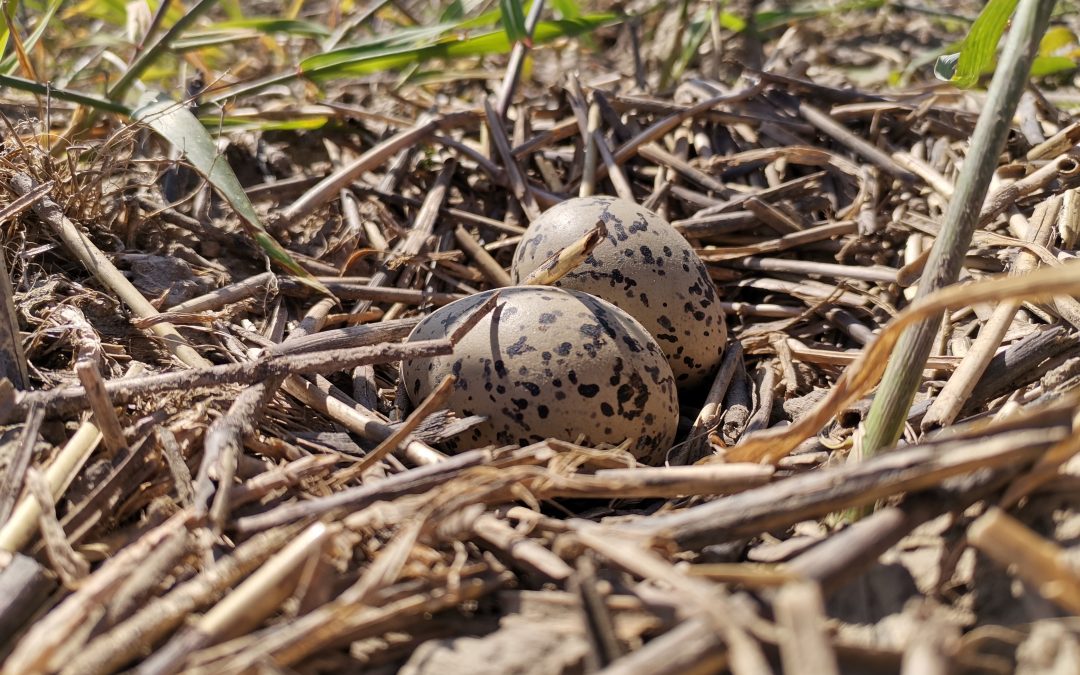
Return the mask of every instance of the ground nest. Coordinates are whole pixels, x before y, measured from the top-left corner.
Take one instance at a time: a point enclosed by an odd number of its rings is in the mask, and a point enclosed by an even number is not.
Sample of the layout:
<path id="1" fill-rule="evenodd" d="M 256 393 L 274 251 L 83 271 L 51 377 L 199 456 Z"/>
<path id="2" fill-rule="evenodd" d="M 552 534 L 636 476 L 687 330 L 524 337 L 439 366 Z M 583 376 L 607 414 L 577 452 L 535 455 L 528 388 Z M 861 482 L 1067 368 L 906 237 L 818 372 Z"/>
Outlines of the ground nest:
<path id="1" fill-rule="evenodd" d="M 110 112 L 79 121 L 78 102 L 5 92 L 0 201 L 5 289 L 0 298 L 0 635 L 2 673 L 588 673 L 787 673 L 1074 672 L 1080 656 L 1077 480 L 1080 303 L 1064 294 L 1000 299 L 991 280 L 1069 268 L 1080 232 L 1080 127 L 1067 107 L 1079 99 L 1067 78 L 1033 83 L 1024 95 L 960 275 L 972 295 L 952 297 L 899 444 L 885 453 L 863 453 L 863 424 L 900 321 L 922 311 L 915 300 L 929 250 L 941 229 L 985 95 L 933 80 L 923 55 L 961 37 L 962 19 L 900 6 L 798 17 L 738 33 L 704 2 L 665 7 L 631 3 L 592 33 L 466 62 L 437 61 L 446 71 L 385 71 L 315 84 L 299 81 L 220 98 L 239 78 L 224 68 L 188 82 L 190 110 L 236 122 L 215 127 L 218 157 L 232 168 L 269 233 L 309 275 L 287 271 L 265 254 L 253 229 L 184 156 L 142 125 Z M 708 383 L 680 391 L 678 433 L 656 466 L 641 465 L 621 444 L 587 447 L 568 437 L 503 448 L 461 443 L 480 420 L 446 410 L 438 391 L 412 405 L 398 376 L 401 359 L 449 352 L 453 341 L 404 342 L 432 309 L 510 282 L 510 260 L 530 221 L 568 197 L 614 195 L 653 210 L 676 227 L 703 259 L 727 318 L 728 344 Z M 388 3 L 422 21 L 425 3 Z"/>

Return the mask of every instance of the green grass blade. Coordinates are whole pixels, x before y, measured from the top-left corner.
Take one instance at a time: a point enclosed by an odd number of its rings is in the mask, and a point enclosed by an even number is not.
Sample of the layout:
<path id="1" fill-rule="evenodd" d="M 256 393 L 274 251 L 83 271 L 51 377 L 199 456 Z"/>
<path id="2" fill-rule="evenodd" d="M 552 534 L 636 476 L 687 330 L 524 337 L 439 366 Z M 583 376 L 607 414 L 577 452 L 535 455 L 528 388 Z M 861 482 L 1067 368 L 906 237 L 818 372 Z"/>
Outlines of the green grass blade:
<path id="1" fill-rule="evenodd" d="M 515 43 L 527 39 L 528 33 L 525 24 L 525 15 L 520 0 L 500 0 L 499 3 L 502 25 L 510 42 Z"/>
<path id="2" fill-rule="evenodd" d="M 240 217 L 247 230 L 270 259 L 287 269 L 300 281 L 321 292 L 329 294 L 328 290 L 300 265 L 265 231 L 260 218 L 228 163 L 218 154 L 216 146 L 207 130 L 188 108 L 159 93 L 155 98 L 141 106 L 132 114 L 133 119 L 143 122 L 182 153 L 187 160 L 226 200 Z"/>
<path id="3" fill-rule="evenodd" d="M 1078 63 L 1071 58 L 1063 56 L 1038 56 L 1034 59 L 1031 71 L 1031 75 L 1035 77 L 1043 77 L 1068 73 L 1074 71 L 1078 68 Z"/>
<path id="4" fill-rule="evenodd" d="M 310 57 L 302 61 L 298 70 L 302 76 L 316 80 L 375 73 L 437 58 L 446 59 L 480 56 L 507 53 L 513 45 L 505 31 L 500 30 L 477 35 L 463 40 L 452 37 L 439 40 L 425 46 L 407 46 L 376 49 L 360 48 L 347 48 Z M 600 27 L 614 23 L 626 18 L 612 13 L 597 13 L 583 16 L 572 20 L 542 21 L 537 25 L 532 40 L 534 45 L 542 44 L 563 37 L 570 37 L 593 31 Z"/>
<path id="5" fill-rule="evenodd" d="M 719 16 L 719 22 L 722 28 L 738 33 L 746 30 L 748 24 L 744 19 L 730 12 L 722 11 Z"/>
<path id="6" fill-rule="evenodd" d="M 675 80 L 680 78 L 697 53 L 709 32 L 714 10 L 710 8 L 703 20 L 691 24 L 689 37 L 674 64 L 670 77 Z"/>
<path id="7" fill-rule="evenodd" d="M 848 14 L 854 12 L 880 8 L 885 5 L 885 0 L 854 0 L 829 7 L 823 7 L 819 9 L 797 10 L 767 10 L 759 12 L 754 15 L 756 30 L 765 31 L 784 26 L 797 22 L 827 16 L 839 14 Z"/>
<path id="8" fill-rule="evenodd" d="M 30 80 L 18 77 L 6 75 L 0 75 L 0 87 L 7 87 L 43 96 L 50 96 L 59 100 L 67 101 L 99 110 L 127 115 L 131 115 L 131 109 L 121 104 L 111 101 L 98 98 L 67 89 L 52 87 Z"/>
<path id="9" fill-rule="evenodd" d="M 329 29 L 322 25 L 311 21 L 296 19 L 282 19 L 274 17 L 250 17 L 245 19 L 233 20 L 212 24 L 209 28 L 231 29 L 236 28 L 248 28 L 255 29 L 268 34 L 281 33 L 319 37 L 328 37 L 330 33 Z"/>
<path id="10" fill-rule="evenodd" d="M 553 0 L 552 5 L 558 14 L 559 18 L 568 19 L 573 19 L 578 18 L 581 14 L 581 9 L 577 0 Z"/>
<path id="11" fill-rule="evenodd" d="M 84 0 L 67 8 L 61 18 L 68 19 L 79 16 L 101 20 L 113 26 L 124 27 L 127 16 L 126 0 Z"/>
<path id="12" fill-rule="evenodd" d="M 454 24 L 408 30 L 361 44 L 333 50 L 304 59 L 296 69 L 208 91 L 205 101 L 218 103 L 231 98 L 253 94 L 272 85 L 287 83 L 299 78 L 324 81 L 336 78 L 363 75 L 404 68 L 431 60 L 471 57 L 510 52 L 512 44 L 503 30 L 492 31 L 464 39 L 457 37 L 456 32 L 467 26 L 477 26 L 483 21 L 490 25 L 497 17 L 497 12 Z M 538 45 L 563 37 L 572 37 L 627 19 L 625 15 L 610 13 L 596 13 L 565 20 L 540 22 L 533 34 L 533 44 Z M 448 31 L 456 34 L 449 37 L 442 37 Z"/>
<path id="13" fill-rule="evenodd" d="M 331 118 L 324 115 L 305 116 L 299 115 L 291 119 L 269 119 L 257 115 L 247 116 L 228 116 L 222 117 L 217 115 L 200 118 L 200 122 L 209 129 L 220 128 L 220 131 L 308 131 L 320 129 L 326 126 L 331 122 Z"/>
<path id="14" fill-rule="evenodd" d="M 272 35 L 286 35 L 304 38 L 313 38 L 324 39 L 330 36 L 330 31 L 325 27 L 309 21 L 268 17 L 255 17 L 251 18 L 218 22 L 196 31 L 190 31 L 172 42 L 172 50 L 180 52 L 232 43 Z"/>
<path id="15" fill-rule="evenodd" d="M 1015 8 L 1018 0 L 990 0 L 976 19 L 962 43 L 958 54 L 947 54 L 940 57 L 935 64 L 934 72 L 937 77 L 951 82 L 962 89 L 974 86 L 987 68 L 993 61 L 998 43 Z"/>

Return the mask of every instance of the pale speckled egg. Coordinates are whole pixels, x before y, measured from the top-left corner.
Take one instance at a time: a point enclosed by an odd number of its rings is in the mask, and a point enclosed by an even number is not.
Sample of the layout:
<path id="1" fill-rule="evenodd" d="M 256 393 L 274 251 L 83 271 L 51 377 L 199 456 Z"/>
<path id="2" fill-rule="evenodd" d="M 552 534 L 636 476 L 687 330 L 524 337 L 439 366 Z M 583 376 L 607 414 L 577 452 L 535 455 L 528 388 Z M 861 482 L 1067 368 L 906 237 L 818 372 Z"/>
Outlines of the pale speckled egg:
<path id="1" fill-rule="evenodd" d="M 419 403 L 450 373 L 458 378 L 446 407 L 463 416 L 478 415 L 489 419 L 455 439 L 452 450 L 493 445 L 523 445 L 551 438 L 574 442 L 583 437 L 585 445 L 617 444 L 631 438 L 631 453 L 646 464 L 662 462 L 675 437 L 678 419 L 677 393 L 673 375 L 660 347 L 640 323 L 610 303 L 585 293 L 543 286 L 501 288 L 497 306 L 459 341 L 451 355 L 403 361 L 402 381 L 412 402 Z M 496 290 L 482 292 L 446 305 L 423 319 L 409 335 L 409 341 L 445 338 Z"/>
<path id="2" fill-rule="evenodd" d="M 679 387 L 693 387 L 709 382 L 720 362 L 727 335 L 726 325 L 714 286 L 703 263 L 685 238 L 660 216 L 632 202 L 608 196 L 594 196 L 567 200 L 546 211 L 528 227 L 514 255 L 510 277 L 518 284 L 553 254 L 582 237 L 601 220 L 606 224 L 607 239 L 599 243 L 584 263 L 557 282 L 555 286 L 586 292 L 611 302 L 638 320 L 652 334 L 666 355 Z"/>

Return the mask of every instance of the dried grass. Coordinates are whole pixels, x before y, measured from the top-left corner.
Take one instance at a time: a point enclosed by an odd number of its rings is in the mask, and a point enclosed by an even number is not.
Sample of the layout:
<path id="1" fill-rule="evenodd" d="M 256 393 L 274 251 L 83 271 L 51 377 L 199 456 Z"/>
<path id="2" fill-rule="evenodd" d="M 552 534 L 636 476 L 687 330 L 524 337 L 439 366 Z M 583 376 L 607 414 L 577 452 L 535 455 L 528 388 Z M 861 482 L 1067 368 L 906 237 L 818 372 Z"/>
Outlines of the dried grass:
<path id="1" fill-rule="evenodd" d="M 389 88 L 382 78 L 327 86 L 320 110 L 334 120 L 320 131 L 225 132 L 225 153 L 280 242 L 338 297 L 335 303 L 272 271 L 225 207 L 141 130 L 98 119 L 94 136 L 54 157 L 40 141 L 68 126 L 75 108 L 52 100 L 48 127 L 25 100 L 5 106 L 9 138 L 0 167 L 0 228 L 13 294 L 9 318 L 20 329 L 28 390 L 0 385 L 0 653 L 4 673 L 393 672 L 428 673 L 437 668 L 624 673 L 893 672 L 916 667 L 1003 673 L 1032 663 L 1040 643 L 1067 655 L 1080 644 L 1075 623 L 1077 575 L 1067 556 L 1080 526 L 1074 466 L 1080 380 L 1077 241 L 1076 123 L 1035 88 L 1004 157 L 959 285 L 912 303 L 914 283 L 948 200 L 979 105 L 978 95 L 933 84 L 854 84 L 848 62 L 882 65 L 891 55 L 857 37 L 877 30 L 908 59 L 912 40 L 945 41 L 942 24 L 898 8 L 796 23 L 761 46 L 716 26 L 675 87 L 658 86 L 660 65 L 681 63 L 662 38 L 680 11 L 670 7 L 592 36 L 595 51 L 565 45 L 535 53 L 531 79 L 501 61 L 486 63 L 508 94 L 493 102 L 473 80 Z M 521 448 L 473 448 L 449 457 L 441 442 L 476 422 L 444 413 L 442 387 L 413 411 L 400 391 L 394 362 L 407 355 L 447 353 L 452 342 L 401 344 L 417 319 L 438 304 L 510 283 L 505 269 L 527 223 L 553 202 L 591 192 L 629 195 L 669 218 L 699 248 L 728 311 L 733 343 L 712 387 L 681 396 L 685 424 L 666 467 L 641 467 L 621 448 L 587 448 L 559 438 Z M 946 320 L 901 448 L 859 463 L 859 423 L 902 327 L 944 309 Z M 589 253 L 587 238 L 550 263 L 548 283 Z M 949 378 L 949 415 L 923 417 Z M 267 94 L 284 117 L 310 101 Z M 731 62 L 753 63 L 755 54 L 766 66 L 724 79 Z M 1015 601 L 1007 565 L 1026 586 Z"/>

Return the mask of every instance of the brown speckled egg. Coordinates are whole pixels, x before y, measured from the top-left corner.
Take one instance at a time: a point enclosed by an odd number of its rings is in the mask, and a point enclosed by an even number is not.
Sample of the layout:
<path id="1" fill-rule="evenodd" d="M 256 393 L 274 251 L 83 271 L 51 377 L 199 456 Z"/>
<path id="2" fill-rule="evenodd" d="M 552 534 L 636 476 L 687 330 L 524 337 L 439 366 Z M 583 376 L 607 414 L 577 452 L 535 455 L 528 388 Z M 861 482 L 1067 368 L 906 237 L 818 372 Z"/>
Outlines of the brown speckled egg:
<path id="1" fill-rule="evenodd" d="M 726 327 L 714 286 L 703 263 L 685 238 L 660 216 L 631 202 L 608 196 L 595 196 L 567 200 L 546 211 L 528 227 L 515 253 L 511 273 L 514 282 L 518 284 L 554 253 L 579 239 L 601 220 L 606 224 L 607 238 L 597 246 L 583 264 L 557 282 L 555 286 L 586 292 L 611 302 L 638 320 L 652 334 L 666 355 L 679 387 L 691 387 L 707 383 L 719 365 L 726 340 Z"/>
<path id="2" fill-rule="evenodd" d="M 583 437 L 585 445 L 616 444 L 631 438 L 630 451 L 643 462 L 660 463 L 674 440 L 678 419 L 678 401 L 673 376 L 661 349 L 639 322 L 611 304 L 584 293 L 543 286 L 503 287 L 496 307 L 465 335 L 449 356 L 403 361 L 401 378 L 413 403 L 421 401 L 450 373 L 458 378 L 446 407 L 463 416 L 480 415 L 489 419 L 455 439 L 454 450 L 493 445 L 523 445 L 551 438 L 572 442 Z M 409 341 L 444 338 L 495 291 L 485 291 L 446 305 L 425 318 L 410 334 Z"/>

